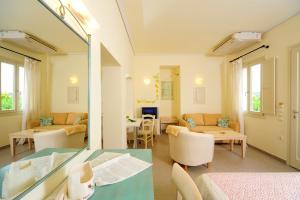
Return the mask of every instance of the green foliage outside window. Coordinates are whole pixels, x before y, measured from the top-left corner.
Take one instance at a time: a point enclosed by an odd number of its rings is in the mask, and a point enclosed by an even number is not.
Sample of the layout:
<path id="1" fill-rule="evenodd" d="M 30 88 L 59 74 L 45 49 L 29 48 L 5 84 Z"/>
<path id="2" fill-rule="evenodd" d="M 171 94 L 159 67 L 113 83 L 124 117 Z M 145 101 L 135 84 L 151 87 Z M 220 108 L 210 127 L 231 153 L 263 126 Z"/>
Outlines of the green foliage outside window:
<path id="1" fill-rule="evenodd" d="M 253 96 L 252 99 L 252 111 L 256 112 L 260 112 L 261 110 L 261 100 L 259 96 Z"/>
<path id="2" fill-rule="evenodd" d="M 13 110 L 14 108 L 13 96 L 12 95 L 7 93 L 3 93 L 2 95 L 1 93 L 1 104 L 2 104 L 1 106 L 2 110 Z"/>

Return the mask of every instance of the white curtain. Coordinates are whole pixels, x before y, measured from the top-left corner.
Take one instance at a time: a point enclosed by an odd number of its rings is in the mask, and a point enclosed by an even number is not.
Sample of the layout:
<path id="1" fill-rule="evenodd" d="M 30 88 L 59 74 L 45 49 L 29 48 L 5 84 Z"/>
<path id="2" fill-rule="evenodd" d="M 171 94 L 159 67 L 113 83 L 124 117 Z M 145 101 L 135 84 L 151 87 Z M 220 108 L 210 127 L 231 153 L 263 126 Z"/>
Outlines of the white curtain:
<path id="1" fill-rule="evenodd" d="M 237 61 L 233 62 L 232 71 L 232 84 L 231 89 L 232 87 L 232 96 L 231 101 L 232 99 L 231 112 L 232 117 L 231 115 L 232 120 L 237 121 L 240 123 L 240 131 L 243 135 L 244 133 L 244 125 L 243 106 L 243 101 L 242 103 L 243 97 L 243 66 L 242 59 L 238 59 Z"/>
<path id="2" fill-rule="evenodd" d="M 23 108 L 22 129 L 26 129 L 26 125 L 28 120 L 34 119 L 38 119 L 40 116 L 40 81 L 41 76 L 40 73 L 40 67 L 38 66 L 38 62 L 28 58 L 25 58 L 24 63 L 25 80 L 24 87 Z"/>

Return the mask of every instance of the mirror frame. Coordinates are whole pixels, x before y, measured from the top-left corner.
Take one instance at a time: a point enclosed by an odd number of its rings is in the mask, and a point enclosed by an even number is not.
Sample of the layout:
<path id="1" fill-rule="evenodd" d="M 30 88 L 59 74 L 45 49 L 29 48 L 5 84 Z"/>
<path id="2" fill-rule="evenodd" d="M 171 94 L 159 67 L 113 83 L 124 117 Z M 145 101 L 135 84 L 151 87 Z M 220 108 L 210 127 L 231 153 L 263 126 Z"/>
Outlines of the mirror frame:
<path id="1" fill-rule="evenodd" d="M 12 199 L 17 200 L 19 200 L 26 196 L 29 193 L 39 185 L 42 183 L 49 177 L 65 166 L 65 165 L 84 151 L 90 149 L 90 87 L 91 81 L 90 83 L 91 67 L 91 35 L 86 33 L 86 31 L 82 28 L 83 27 L 79 24 L 83 31 L 86 35 L 87 36 L 87 40 L 84 38 L 71 26 L 60 16 L 54 11 L 42 0 L 37 0 L 44 8 L 50 12 L 61 22 L 66 26 L 75 34 L 85 43 L 88 45 L 88 134 L 88 146 L 81 149 L 68 159 L 62 163 L 61 164 L 39 180 L 24 191 L 19 194 Z M 76 22 L 79 23 L 75 16 L 71 14 L 75 19 Z M 59 0 L 58 1 L 61 3 L 61 1 Z"/>

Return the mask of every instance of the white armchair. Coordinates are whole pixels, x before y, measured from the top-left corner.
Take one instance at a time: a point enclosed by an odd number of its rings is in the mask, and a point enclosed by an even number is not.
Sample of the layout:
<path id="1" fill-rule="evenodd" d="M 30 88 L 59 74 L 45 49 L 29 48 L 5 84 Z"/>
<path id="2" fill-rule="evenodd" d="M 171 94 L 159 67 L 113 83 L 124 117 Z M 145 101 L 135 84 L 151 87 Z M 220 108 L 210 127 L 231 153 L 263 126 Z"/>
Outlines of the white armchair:
<path id="1" fill-rule="evenodd" d="M 212 135 L 199 133 L 191 132 L 187 129 L 181 127 L 180 133 L 176 136 L 169 134 L 169 141 L 170 155 L 173 160 L 181 164 L 185 165 L 187 170 L 187 166 L 196 166 L 204 164 L 208 164 L 213 161 L 214 147 L 214 139 Z"/>
<path id="2" fill-rule="evenodd" d="M 35 149 L 36 152 L 46 148 L 80 148 L 84 147 L 84 142 L 85 132 L 79 133 L 74 134 L 67 136 L 64 129 L 60 129 L 58 130 L 48 131 L 36 133 L 33 134 Z"/>

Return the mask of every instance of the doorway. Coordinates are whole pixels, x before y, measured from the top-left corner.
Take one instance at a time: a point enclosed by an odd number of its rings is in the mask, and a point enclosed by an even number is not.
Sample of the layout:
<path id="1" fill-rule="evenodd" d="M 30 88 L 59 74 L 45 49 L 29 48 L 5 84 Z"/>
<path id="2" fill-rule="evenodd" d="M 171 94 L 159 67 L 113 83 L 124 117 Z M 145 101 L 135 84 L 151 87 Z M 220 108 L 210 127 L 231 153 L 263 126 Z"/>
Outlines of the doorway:
<path id="1" fill-rule="evenodd" d="M 180 116 L 180 70 L 179 66 L 160 66 L 160 86 L 161 90 L 160 95 L 160 109 L 161 129 L 165 129 L 164 121 L 171 122 L 174 120 L 178 119 Z"/>
<path id="2" fill-rule="evenodd" d="M 290 162 L 291 166 L 296 167 L 294 168 L 300 169 L 300 117 L 299 113 L 300 109 L 300 46 L 297 47 L 293 48 L 292 47 L 291 56 L 291 113 L 290 117 L 291 125 L 290 149 Z"/>

